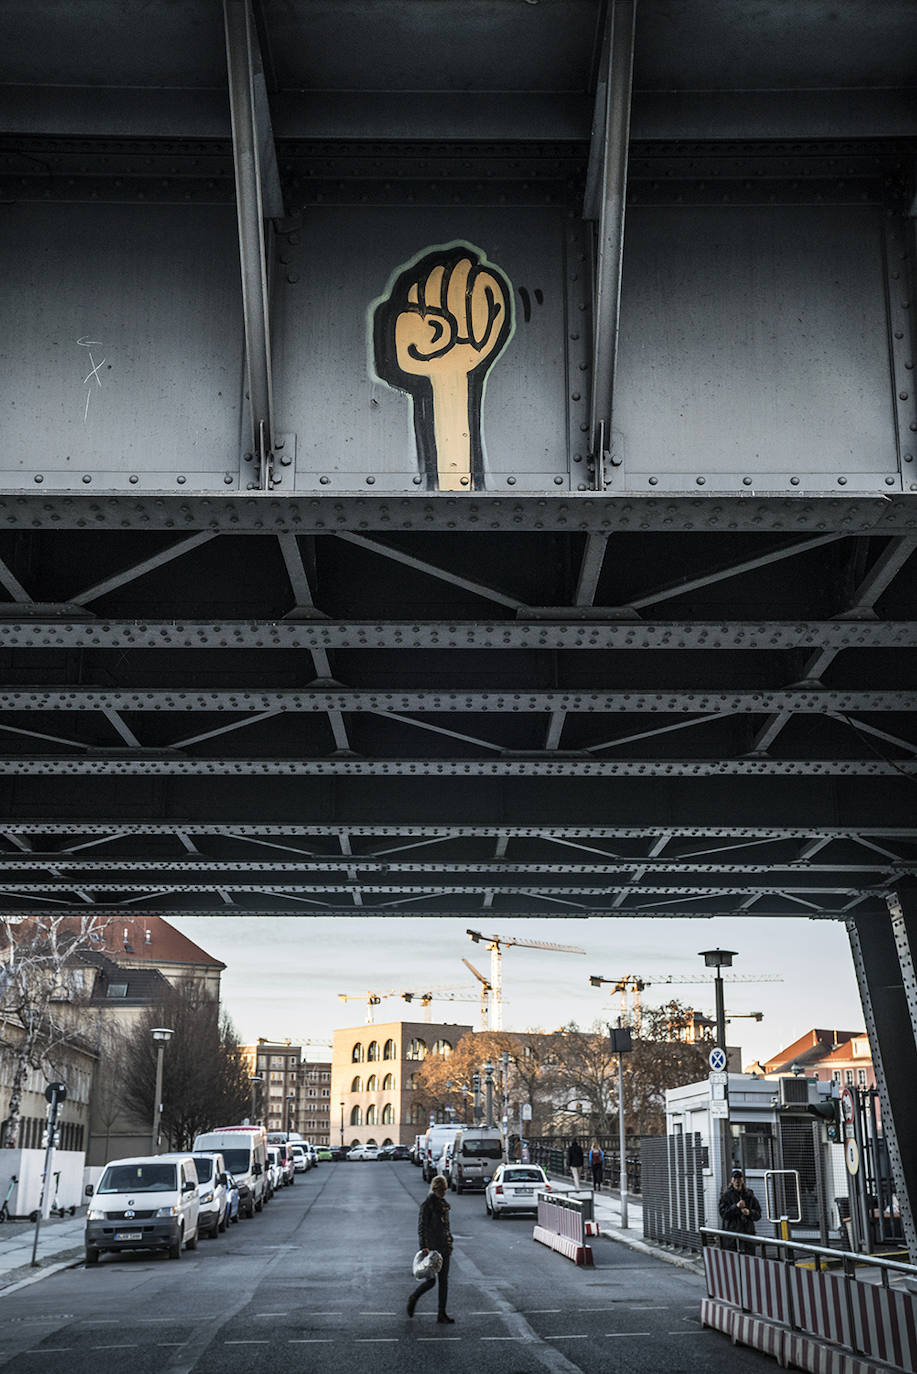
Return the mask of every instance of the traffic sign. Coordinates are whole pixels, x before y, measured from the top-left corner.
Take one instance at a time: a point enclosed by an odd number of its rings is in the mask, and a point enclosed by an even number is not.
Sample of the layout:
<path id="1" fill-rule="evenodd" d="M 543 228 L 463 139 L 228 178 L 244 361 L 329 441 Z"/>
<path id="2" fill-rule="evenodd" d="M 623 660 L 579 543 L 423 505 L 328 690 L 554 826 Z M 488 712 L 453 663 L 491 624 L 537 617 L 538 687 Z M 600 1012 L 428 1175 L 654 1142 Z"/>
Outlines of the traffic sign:
<path id="1" fill-rule="evenodd" d="M 728 1073 L 721 1071 L 711 1070 L 708 1076 L 709 1082 L 716 1085 L 728 1085 Z"/>
<path id="2" fill-rule="evenodd" d="M 723 1072 L 726 1068 L 727 1062 L 727 1058 L 725 1050 L 719 1047 L 715 1047 L 709 1052 L 708 1061 L 711 1069 L 715 1072 Z"/>
<path id="3" fill-rule="evenodd" d="M 845 1146 L 845 1160 L 847 1169 L 849 1174 L 854 1175 L 859 1171 L 860 1159 L 859 1149 L 855 1140 L 847 1139 Z"/>
<path id="4" fill-rule="evenodd" d="M 729 1106 L 728 1099 L 724 1097 L 723 1098 L 711 1100 L 710 1107 L 710 1113 L 711 1119 L 728 1119 L 729 1113 Z"/>

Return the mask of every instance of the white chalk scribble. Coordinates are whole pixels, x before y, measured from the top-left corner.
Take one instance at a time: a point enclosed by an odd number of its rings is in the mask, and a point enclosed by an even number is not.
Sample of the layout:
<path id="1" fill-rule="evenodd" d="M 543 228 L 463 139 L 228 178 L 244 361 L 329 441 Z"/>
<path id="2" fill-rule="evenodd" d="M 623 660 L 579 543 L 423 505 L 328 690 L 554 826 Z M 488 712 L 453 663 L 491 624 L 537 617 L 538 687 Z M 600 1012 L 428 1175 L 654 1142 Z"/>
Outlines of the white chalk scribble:
<path id="1" fill-rule="evenodd" d="M 104 357 L 99 363 L 95 362 L 91 349 L 103 347 L 101 341 L 91 339 L 87 336 L 83 336 L 76 341 L 78 346 L 87 349 L 90 366 L 90 371 L 82 381 L 87 388 L 83 419 L 84 425 L 87 421 L 92 393 L 92 384 L 94 380 L 99 389 L 103 388 L 99 370 L 108 361 Z"/>

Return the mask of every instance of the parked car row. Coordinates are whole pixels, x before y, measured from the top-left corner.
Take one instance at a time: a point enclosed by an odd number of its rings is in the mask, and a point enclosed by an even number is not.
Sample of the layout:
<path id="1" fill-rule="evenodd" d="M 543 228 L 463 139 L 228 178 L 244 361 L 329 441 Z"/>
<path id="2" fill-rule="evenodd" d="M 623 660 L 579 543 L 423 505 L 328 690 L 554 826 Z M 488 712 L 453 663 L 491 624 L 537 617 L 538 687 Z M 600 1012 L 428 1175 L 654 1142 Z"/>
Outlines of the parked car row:
<path id="1" fill-rule="evenodd" d="M 410 1150 L 408 1146 L 390 1144 L 379 1147 L 371 1144 L 358 1144 L 345 1151 L 342 1157 L 348 1161 L 389 1161 L 408 1160 L 410 1156 Z"/>
<path id="2" fill-rule="evenodd" d="M 296 1172 L 314 1166 L 307 1141 L 301 1143 L 299 1163 L 295 1143 L 277 1139 L 269 1144 L 263 1127 L 225 1127 L 197 1136 L 191 1151 L 114 1160 L 106 1166 L 95 1188 L 88 1184 L 85 1194 L 90 1197 L 85 1234 L 85 1259 L 88 1266 L 98 1263 L 101 1253 L 164 1248 L 171 1259 L 179 1259 L 183 1248 L 195 1250 L 201 1236 L 216 1237 L 232 1223 L 261 1211 L 277 1190 L 294 1184 Z"/>

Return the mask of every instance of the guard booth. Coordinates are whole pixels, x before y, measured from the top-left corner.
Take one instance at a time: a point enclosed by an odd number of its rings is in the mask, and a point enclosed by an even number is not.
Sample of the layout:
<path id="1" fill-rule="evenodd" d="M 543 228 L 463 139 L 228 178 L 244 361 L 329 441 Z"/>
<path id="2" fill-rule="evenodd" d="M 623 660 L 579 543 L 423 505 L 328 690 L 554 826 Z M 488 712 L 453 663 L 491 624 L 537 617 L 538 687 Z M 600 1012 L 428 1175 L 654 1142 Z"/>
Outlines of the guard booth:
<path id="1" fill-rule="evenodd" d="M 705 1080 L 666 1091 L 666 1135 L 675 1137 L 696 1135 L 705 1151 L 702 1167 L 703 1210 L 706 1226 L 719 1227 L 718 1200 L 733 1168 L 741 1168 L 762 1209 L 762 1220 L 755 1225 L 758 1235 L 779 1236 L 780 1226 L 767 1217 L 796 1216 L 797 1202 L 800 1221 L 790 1220 L 792 1236 L 822 1244 L 841 1237 L 838 1199 L 846 1199 L 849 1190 L 842 1143 L 828 1139 L 827 1118 L 815 1109 L 831 1101 L 831 1085 L 804 1077 L 761 1078 L 750 1074 L 728 1073 L 728 1120 L 724 1131 L 714 1096 L 717 1085 Z M 795 1181 L 785 1175 L 798 1175 L 798 1196 Z"/>

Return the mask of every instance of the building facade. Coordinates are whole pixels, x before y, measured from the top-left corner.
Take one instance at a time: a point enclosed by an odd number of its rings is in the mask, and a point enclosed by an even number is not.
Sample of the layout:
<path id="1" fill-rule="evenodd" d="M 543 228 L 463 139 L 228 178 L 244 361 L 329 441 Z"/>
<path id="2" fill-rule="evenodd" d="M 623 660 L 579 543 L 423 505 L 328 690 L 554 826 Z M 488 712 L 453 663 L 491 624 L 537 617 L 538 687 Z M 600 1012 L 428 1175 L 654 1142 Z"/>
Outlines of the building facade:
<path id="1" fill-rule="evenodd" d="M 767 1075 L 787 1074 L 796 1069 L 823 1082 L 833 1082 L 840 1087 L 876 1088 L 876 1080 L 868 1037 L 864 1031 L 848 1031 L 835 1029 L 813 1028 L 804 1035 L 757 1067 Z"/>
<path id="2" fill-rule="evenodd" d="M 415 1075 L 429 1053 L 449 1055 L 463 1035 L 473 1032 L 473 1026 L 419 1021 L 393 1021 L 381 1024 L 342 1028 L 334 1031 L 331 1072 L 332 1144 L 408 1144 L 428 1124 L 426 1114 L 415 1100 Z"/>

